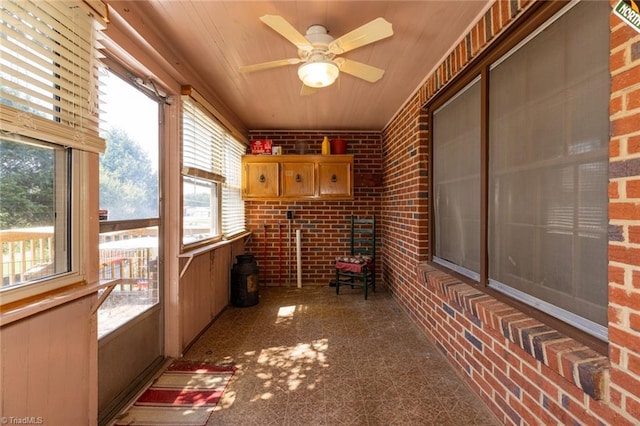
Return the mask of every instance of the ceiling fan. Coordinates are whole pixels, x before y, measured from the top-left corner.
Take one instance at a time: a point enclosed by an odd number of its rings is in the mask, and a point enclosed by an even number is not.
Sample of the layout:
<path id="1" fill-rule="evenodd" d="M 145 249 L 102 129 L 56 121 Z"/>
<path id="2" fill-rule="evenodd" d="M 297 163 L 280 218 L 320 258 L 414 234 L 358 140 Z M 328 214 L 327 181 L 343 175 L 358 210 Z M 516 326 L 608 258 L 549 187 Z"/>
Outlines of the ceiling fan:
<path id="1" fill-rule="evenodd" d="M 311 92 L 316 88 L 326 87 L 334 83 L 340 71 L 372 83 L 377 81 L 385 74 L 382 69 L 359 62 L 336 56 L 391 36 L 393 32 L 391 23 L 380 17 L 373 20 L 336 39 L 329 35 L 327 29 L 321 25 L 313 25 L 308 28 L 304 36 L 282 17 L 277 15 L 264 15 L 259 19 L 284 37 L 298 48 L 298 57 L 273 61 L 240 67 L 240 72 L 251 72 L 289 65 L 301 64 L 298 68 L 298 76 L 303 81 L 302 95 Z"/>

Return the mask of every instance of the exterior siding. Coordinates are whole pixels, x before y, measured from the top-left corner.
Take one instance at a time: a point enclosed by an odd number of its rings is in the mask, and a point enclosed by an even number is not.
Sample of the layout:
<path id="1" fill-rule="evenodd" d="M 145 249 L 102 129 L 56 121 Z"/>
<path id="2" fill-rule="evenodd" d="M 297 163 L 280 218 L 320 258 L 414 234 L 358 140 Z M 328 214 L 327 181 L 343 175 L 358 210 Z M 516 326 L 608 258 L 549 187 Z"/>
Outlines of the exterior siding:
<path id="1" fill-rule="evenodd" d="M 533 3 L 525 1 L 505 0 L 496 2 L 417 91 L 383 132 L 383 174 L 384 188 L 381 205 L 385 251 L 384 280 L 407 313 L 445 355 L 471 386 L 505 424 L 638 424 L 640 418 L 640 289 L 640 35 L 611 14 L 610 65 L 612 84 L 610 106 L 611 128 L 609 186 L 609 354 L 603 356 L 487 295 L 424 263 L 429 247 L 428 220 L 429 187 L 427 142 L 428 130 L 425 114 L 420 108 L 438 92 Z"/>
<path id="2" fill-rule="evenodd" d="M 609 337 L 609 355 L 611 366 L 610 408 L 625 415 L 640 422 L 640 240 L 639 236 L 640 222 L 640 125 L 640 35 L 612 14 L 610 18 L 611 35 L 610 44 L 610 60 L 611 84 L 610 115 L 611 129 L 609 175 Z M 617 2 L 612 2 L 612 8 Z"/>

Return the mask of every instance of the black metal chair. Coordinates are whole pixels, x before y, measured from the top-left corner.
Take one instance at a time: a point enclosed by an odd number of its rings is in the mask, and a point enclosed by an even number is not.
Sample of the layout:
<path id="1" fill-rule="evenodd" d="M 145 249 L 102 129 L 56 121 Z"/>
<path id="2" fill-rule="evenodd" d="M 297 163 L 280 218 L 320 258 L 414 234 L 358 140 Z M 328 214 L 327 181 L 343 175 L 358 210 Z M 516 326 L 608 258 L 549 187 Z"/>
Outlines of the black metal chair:
<path id="1" fill-rule="evenodd" d="M 335 262 L 335 280 L 336 294 L 339 294 L 341 285 L 348 285 L 352 287 L 363 287 L 365 300 L 367 299 L 369 286 L 375 293 L 375 273 L 376 237 L 375 231 L 376 227 L 376 221 L 375 216 L 368 218 L 357 218 L 352 215 L 351 218 L 350 241 L 350 251 L 349 255 L 336 257 Z"/>

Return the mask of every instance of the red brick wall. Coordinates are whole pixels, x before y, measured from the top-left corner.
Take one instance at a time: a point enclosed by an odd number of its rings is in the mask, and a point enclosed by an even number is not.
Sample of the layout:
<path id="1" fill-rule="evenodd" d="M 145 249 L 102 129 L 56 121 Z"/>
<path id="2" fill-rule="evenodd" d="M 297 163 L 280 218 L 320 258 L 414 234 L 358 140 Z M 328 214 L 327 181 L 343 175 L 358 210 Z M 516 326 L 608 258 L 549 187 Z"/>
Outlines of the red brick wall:
<path id="1" fill-rule="evenodd" d="M 248 229 L 254 232 L 247 246 L 247 251 L 255 255 L 261 272 L 261 285 L 278 286 L 297 286 L 296 264 L 295 229 L 301 229 L 302 285 L 328 285 L 335 275 L 331 260 L 337 255 L 349 253 L 349 215 L 368 216 L 380 214 L 380 196 L 382 189 L 380 183 L 370 187 L 372 181 L 381 175 L 382 164 L 381 137 L 380 132 L 318 131 L 295 131 L 270 130 L 268 131 L 250 131 L 250 139 L 272 139 L 275 146 L 281 146 L 284 154 L 294 154 L 296 142 L 308 142 L 309 153 L 317 154 L 321 153 L 321 144 L 324 134 L 331 139 L 339 137 L 348 142 L 347 154 L 354 154 L 354 172 L 355 178 L 354 199 L 346 201 L 248 201 L 244 203 Z M 294 211 L 294 218 L 291 222 L 291 256 L 289 256 L 288 222 L 285 215 L 288 210 Z M 380 238 L 377 250 L 378 264 L 382 263 L 383 247 Z"/>
<path id="2" fill-rule="evenodd" d="M 640 131 L 640 35 L 616 17 L 611 15 L 610 66 L 612 81 L 610 107 L 611 121 L 609 205 L 610 228 L 609 233 L 609 347 L 611 367 L 611 404 L 616 410 L 625 411 L 634 417 L 640 424 Z"/>
<path id="3" fill-rule="evenodd" d="M 419 307 L 420 301 L 416 298 L 420 295 L 417 271 L 410 266 L 427 259 L 428 251 L 428 190 L 427 169 L 428 163 L 426 117 L 421 111 L 419 101 L 414 97 L 385 131 L 383 141 L 384 165 L 383 173 L 384 191 L 382 198 L 382 237 L 386 255 L 383 267 L 383 280 L 394 289 L 400 299 L 410 301 Z"/>
<path id="4" fill-rule="evenodd" d="M 428 257 L 428 158 L 426 142 L 428 133 L 424 112 L 420 108 L 530 6 L 531 1 L 495 1 L 491 8 L 429 78 L 383 132 L 383 182 L 382 205 L 383 243 L 385 247 L 384 280 L 409 315 L 436 345 L 504 424 L 599 424 L 622 425 L 640 424 L 640 35 L 611 15 L 611 59 L 612 87 L 611 102 L 609 272 L 609 354 L 604 356 L 422 261 Z"/>

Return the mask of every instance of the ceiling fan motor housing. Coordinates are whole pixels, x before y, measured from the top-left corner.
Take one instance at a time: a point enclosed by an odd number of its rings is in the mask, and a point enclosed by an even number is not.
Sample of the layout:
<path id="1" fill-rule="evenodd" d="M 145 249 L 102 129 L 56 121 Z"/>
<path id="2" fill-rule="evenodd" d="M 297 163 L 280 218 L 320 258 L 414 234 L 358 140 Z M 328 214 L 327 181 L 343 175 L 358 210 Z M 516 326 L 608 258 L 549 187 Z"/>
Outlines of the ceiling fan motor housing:
<path id="1" fill-rule="evenodd" d="M 329 51 L 328 45 L 334 40 L 332 36 L 330 36 L 324 26 L 317 24 L 308 27 L 305 37 L 313 47 L 311 50 L 305 50 L 301 49 L 298 51 L 300 59 L 310 62 L 317 62 L 323 60 L 331 60 L 336 56 Z"/>
<path id="2" fill-rule="evenodd" d="M 330 42 L 334 40 L 332 36 L 329 35 L 327 30 L 324 26 L 317 24 L 309 26 L 304 37 L 316 48 L 316 44 L 320 46 L 326 47 Z"/>

